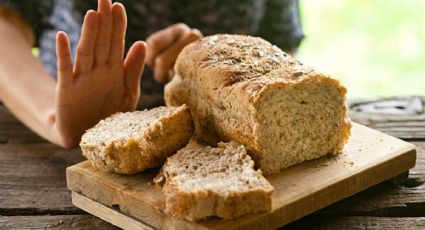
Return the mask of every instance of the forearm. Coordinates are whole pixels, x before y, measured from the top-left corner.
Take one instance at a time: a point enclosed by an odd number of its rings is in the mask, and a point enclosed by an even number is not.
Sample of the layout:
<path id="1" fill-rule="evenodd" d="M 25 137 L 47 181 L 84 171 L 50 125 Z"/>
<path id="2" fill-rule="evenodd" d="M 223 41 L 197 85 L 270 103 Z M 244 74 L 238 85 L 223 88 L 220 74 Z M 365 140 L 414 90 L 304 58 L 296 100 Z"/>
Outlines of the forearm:
<path id="1" fill-rule="evenodd" d="M 31 45 L 25 35 L 15 25 L 0 17 L 0 33 L 8 36 L 0 36 L 0 99 L 11 112 L 26 125 L 41 136 L 49 141 L 59 145 L 69 147 L 68 141 L 64 141 L 70 137 L 63 137 L 58 130 L 55 117 L 55 103 L 54 99 L 56 83 L 55 82 L 37 59 L 31 54 Z"/>

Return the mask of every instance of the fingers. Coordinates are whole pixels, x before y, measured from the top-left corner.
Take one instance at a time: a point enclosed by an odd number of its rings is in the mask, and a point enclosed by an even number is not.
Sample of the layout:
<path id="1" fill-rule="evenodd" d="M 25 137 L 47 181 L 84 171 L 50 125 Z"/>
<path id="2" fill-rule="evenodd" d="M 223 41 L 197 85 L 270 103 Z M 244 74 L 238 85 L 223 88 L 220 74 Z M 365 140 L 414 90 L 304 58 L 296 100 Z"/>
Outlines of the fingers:
<path id="1" fill-rule="evenodd" d="M 72 83 L 73 83 L 73 75 L 71 54 L 71 50 L 69 41 L 68 37 L 65 32 L 61 31 L 57 33 L 56 38 L 56 43 L 57 65 L 57 69 L 58 85 L 59 87 L 68 85 Z"/>
<path id="2" fill-rule="evenodd" d="M 146 61 L 149 66 L 153 68 L 155 64 L 155 57 L 174 42 L 178 40 L 181 36 L 190 31 L 190 29 L 187 25 L 182 23 L 178 23 L 164 29 L 156 32 L 147 38 L 148 51 L 147 54 L 147 59 Z"/>
<path id="3" fill-rule="evenodd" d="M 79 73 L 91 70 L 93 65 L 94 57 L 94 50 L 98 27 L 98 16 L 96 12 L 90 9 L 84 17 L 84 22 L 82 28 L 81 37 L 77 47 L 76 54 L 75 69 L 75 73 Z"/>
<path id="4" fill-rule="evenodd" d="M 125 40 L 125 35 L 127 24 L 127 18 L 124 6 L 120 3 L 114 3 L 112 6 L 112 25 L 113 31 L 111 41 L 109 57 L 112 63 L 122 63 L 123 61 L 124 50 Z"/>
<path id="5" fill-rule="evenodd" d="M 140 87 L 140 78 L 144 68 L 146 53 L 146 42 L 138 41 L 133 44 L 130 49 L 124 62 L 125 74 L 125 81 L 130 93 L 136 93 L 138 98 Z"/>
<path id="6" fill-rule="evenodd" d="M 181 50 L 187 45 L 203 37 L 199 30 L 194 29 L 179 38 L 179 40 L 170 46 L 164 51 L 158 55 L 155 59 L 154 72 L 154 76 L 155 80 L 161 83 L 167 83 L 173 75 L 169 75 L 170 70 L 172 70 L 176 59 Z"/>
<path id="7" fill-rule="evenodd" d="M 95 54 L 95 64 L 100 65 L 105 63 L 108 57 L 110 45 L 112 29 L 112 15 L 111 4 L 112 6 L 111 0 L 98 0 L 98 11 L 97 11 L 99 18 L 98 33 L 96 41 Z"/>

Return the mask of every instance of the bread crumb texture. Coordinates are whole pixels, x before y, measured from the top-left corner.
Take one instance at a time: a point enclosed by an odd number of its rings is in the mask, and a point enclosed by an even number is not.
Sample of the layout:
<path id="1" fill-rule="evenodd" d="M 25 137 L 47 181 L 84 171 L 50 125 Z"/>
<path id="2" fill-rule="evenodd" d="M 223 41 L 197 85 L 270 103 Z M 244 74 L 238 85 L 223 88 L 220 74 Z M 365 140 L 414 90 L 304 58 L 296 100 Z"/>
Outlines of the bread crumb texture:
<path id="1" fill-rule="evenodd" d="M 162 169 L 162 174 L 165 180 L 162 190 L 165 196 L 166 202 L 165 212 L 170 215 L 179 218 L 184 218 L 188 220 L 198 220 L 206 218 L 210 216 L 217 216 L 226 219 L 234 218 L 249 213 L 253 213 L 271 210 L 271 197 L 273 188 L 270 184 L 262 175 L 261 170 L 254 170 L 254 163 L 243 145 L 233 142 L 229 143 L 219 143 L 217 148 L 209 147 L 186 148 L 179 151 L 174 155 L 168 158 Z"/>
<path id="2" fill-rule="evenodd" d="M 236 141 L 245 145 L 258 165 L 265 174 L 276 173 L 283 169 L 306 160 L 314 159 L 328 154 L 333 155 L 341 153 L 350 133 L 351 124 L 347 115 L 346 100 L 346 89 L 336 80 L 307 66 L 261 38 L 241 35 L 213 35 L 186 46 L 179 55 L 175 65 L 176 76 L 165 88 L 164 96 L 167 106 L 189 105 L 194 122 L 196 134 L 211 145 L 215 145 L 220 141 Z"/>
<path id="3" fill-rule="evenodd" d="M 108 171 L 127 174 L 134 174 L 148 168 L 159 167 L 164 163 L 167 157 L 186 145 L 193 133 L 194 128 L 189 109 L 185 104 L 179 107 L 160 107 L 149 110 L 121 113 L 117 113 L 101 121 L 94 127 L 86 131 L 81 140 L 80 145 L 84 156 L 91 161 L 93 165 Z"/>

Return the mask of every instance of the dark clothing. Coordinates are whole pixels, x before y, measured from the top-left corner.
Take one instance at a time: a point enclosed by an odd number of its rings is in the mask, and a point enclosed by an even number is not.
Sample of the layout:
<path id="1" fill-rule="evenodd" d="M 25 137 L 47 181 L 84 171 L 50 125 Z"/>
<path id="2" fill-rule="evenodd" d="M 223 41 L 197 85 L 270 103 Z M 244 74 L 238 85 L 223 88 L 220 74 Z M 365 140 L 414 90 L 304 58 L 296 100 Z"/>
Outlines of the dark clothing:
<path id="1" fill-rule="evenodd" d="M 300 22 L 298 4 L 297 0 L 240 0 L 236 1 L 218 0 L 133 0 L 124 0 L 120 1 L 126 8 L 128 19 L 128 28 L 126 42 L 126 49 L 135 41 L 144 40 L 152 33 L 178 22 L 183 22 L 194 28 L 198 28 L 205 35 L 224 33 L 248 34 L 262 37 L 288 52 L 295 52 L 303 37 Z M 39 49 L 39 58 L 53 76 L 56 76 L 55 35 L 57 31 L 64 30 L 70 37 L 73 56 L 79 39 L 83 15 L 88 9 L 97 9 L 97 0 L 0 0 L 0 4 L 4 4 L 17 10 L 34 29 Z M 149 94 L 161 93 L 162 85 L 155 83 L 152 78 L 152 73 L 146 68 L 142 82 L 142 94 Z"/>

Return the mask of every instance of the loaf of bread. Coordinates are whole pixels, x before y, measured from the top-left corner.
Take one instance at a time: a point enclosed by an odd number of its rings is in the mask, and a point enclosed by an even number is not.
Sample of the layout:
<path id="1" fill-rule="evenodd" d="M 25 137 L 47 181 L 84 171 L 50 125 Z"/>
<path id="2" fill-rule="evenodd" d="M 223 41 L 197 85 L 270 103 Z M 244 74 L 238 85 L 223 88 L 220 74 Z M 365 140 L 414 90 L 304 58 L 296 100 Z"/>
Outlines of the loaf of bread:
<path id="1" fill-rule="evenodd" d="M 254 170 L 254 162 L 247 153 L 244 146 L 233 142 L 231 143 L 219 143 L 217 148 L 209 147 L 203 147 L 194 145 L 178 151 L 175 155 L 170 156 L 167 160 L 162 169 L 162 173 L 156 178 L 156 182 L 163 182 L 162 189 L 165 199 L 165 213 L 178 218 L 182 218 L 193 221 L 202 219 L 212 216 L 216 216 L 226 219 L 234 218 L 249 213 L 253 213 L 271 210 L 271 196 L 274 189 L 270 184 L 262 175 L 261 170 Z"/>
<path id="2" fill-rule="evenodd" d="M 297 163 L 329 154 L 340 154 L 350 134 L 350 125 L 345 104 L 346 89 L 336 80 L 326 75 L 307 67 L 275 46 L 260 38 L 238 35 L 213 35 L 186 46 L 178 56 L 175 66 L 176 77 L 165 87 L 165 101 L 168 106 L 177 106 L 185 103 L 189 105 L 194 122 L 196 134 L 209 144 L 214 145 L 219 141 L 236 141 L 245 145 L 264 174 L 270 174 Z"/>
<path id="3" fill-rule="evenodd" d="M 134 174 L 148 168 L 159 167 L 164 163 L 167 157 L 186 145 L 193 133 L 194 128 L 189 109 L 185 104 L 179 107 L 160 107 L 150 110 L 122 113 L 115 114 L 101 121 L 94 127 L 86 131 L 81 140 L 80 145 L 84 156 L 91 161 L 93 165 L 108 171 L 126 174 Z"/>

